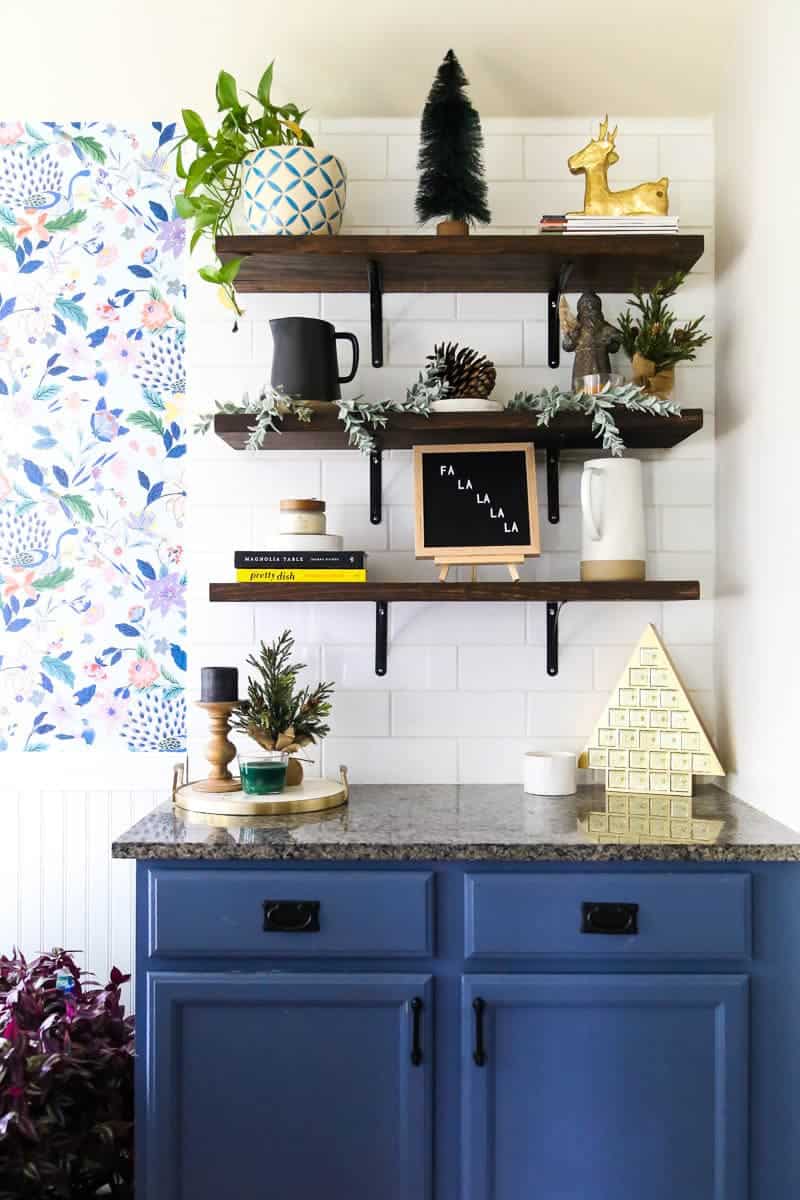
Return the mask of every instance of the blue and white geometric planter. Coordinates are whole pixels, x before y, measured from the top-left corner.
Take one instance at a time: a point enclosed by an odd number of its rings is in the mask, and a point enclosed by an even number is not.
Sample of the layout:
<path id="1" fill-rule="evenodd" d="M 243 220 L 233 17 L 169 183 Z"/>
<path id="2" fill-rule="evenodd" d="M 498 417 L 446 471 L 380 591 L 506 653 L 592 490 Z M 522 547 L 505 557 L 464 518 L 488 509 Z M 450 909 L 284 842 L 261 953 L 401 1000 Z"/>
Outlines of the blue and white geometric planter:
<path id="1" fill-rule="evenodd" d="M 254 233 L 297 236 L 309 234 L 337 234 L 340 228 L 346 199 L 346 170 L 340 160 L 330 153 L 309 146 L 278 146 L 264 148 L 244 160 L 245 170 L 243 184 L 246 220 Z"/>

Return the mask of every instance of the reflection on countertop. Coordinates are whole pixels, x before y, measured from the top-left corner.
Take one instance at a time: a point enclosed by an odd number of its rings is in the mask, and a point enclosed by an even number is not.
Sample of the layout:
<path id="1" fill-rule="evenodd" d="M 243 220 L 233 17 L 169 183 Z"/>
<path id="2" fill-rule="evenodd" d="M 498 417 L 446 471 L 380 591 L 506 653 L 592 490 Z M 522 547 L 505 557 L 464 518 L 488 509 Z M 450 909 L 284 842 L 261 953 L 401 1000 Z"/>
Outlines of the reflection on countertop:
<path id="1" fill-rule="evenodd" d="M 701 787 L 693 799 L 680 798 L 685 808 L 675 813 L 668 807 L 676 798 L 606 793 L 602 787 L 581 788 L 575 797 L 544 797 L 525 794 L 518 785 L 365 785 L 352 787 L 349 806 L 316 814 L 255 818 L 203 817 L 163 803 L 113 842 L 114 858 L 177 859 L 214 859 L 412 861 L 458 860 L 485 861 L 756 861 L 800 861 L 800 834 L 713 786 Z"/>

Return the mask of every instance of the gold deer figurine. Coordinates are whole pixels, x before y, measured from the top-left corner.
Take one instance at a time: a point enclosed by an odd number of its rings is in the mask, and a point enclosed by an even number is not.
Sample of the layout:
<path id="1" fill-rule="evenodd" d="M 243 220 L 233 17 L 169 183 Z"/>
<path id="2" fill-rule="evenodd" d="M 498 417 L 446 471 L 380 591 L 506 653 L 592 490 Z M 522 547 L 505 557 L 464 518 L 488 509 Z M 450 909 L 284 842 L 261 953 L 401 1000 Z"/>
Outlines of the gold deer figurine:
<path id="1" fill-rule="evenodd" d="M 666 176 L 655 182 L 646 182 L 631 188 L 615 191 L 609 189 L 607 177 L 608 168 L 620 160 L 615 145 L 618 126 L 609 134 L 607 114 L 600 126 L 599 139 L 592 138 L 588 144 L 568 159 L 568 166 L 571 173 L 576 174 L 583 172 L 586 177 L 583 215 L 598 216 L 662 215 L 668 214 L 668 192 L 669 180 Z"/>

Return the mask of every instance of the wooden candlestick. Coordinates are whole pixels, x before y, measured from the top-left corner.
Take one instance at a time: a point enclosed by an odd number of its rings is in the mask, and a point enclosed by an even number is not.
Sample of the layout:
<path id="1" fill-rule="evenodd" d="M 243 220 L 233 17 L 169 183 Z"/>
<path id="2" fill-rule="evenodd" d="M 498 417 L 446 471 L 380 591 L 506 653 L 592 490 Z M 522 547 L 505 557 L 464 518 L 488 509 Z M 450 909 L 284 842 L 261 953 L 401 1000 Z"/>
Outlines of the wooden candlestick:
<path id="1" fill-rule="evenodd" d="M 199 701 L 198 706 L 209 713 L 210 735 L 206 748 L 206 757 L 211 766 L 207 779 L 192 784 L 197 791 L 217 793 L 239 791 L 241 786 L 239 779 L 232 776 L 227 766 L 236 756 L 236 748 L 229 739 L 230 723 L 231 714 L 238 705 L 238 701 L 221 701 L 211 702 Z"/>

